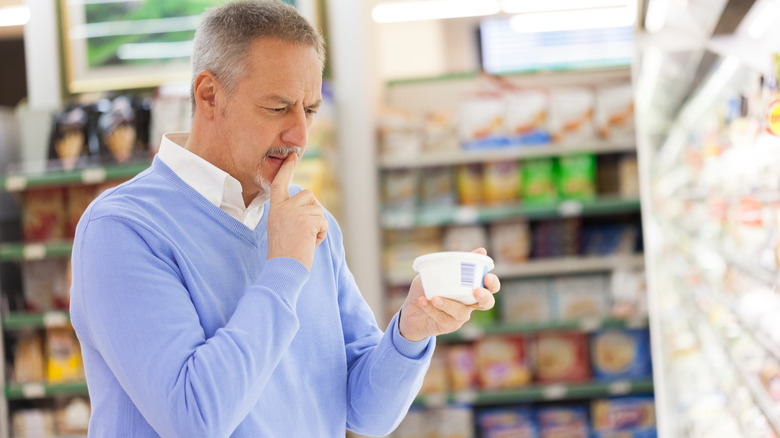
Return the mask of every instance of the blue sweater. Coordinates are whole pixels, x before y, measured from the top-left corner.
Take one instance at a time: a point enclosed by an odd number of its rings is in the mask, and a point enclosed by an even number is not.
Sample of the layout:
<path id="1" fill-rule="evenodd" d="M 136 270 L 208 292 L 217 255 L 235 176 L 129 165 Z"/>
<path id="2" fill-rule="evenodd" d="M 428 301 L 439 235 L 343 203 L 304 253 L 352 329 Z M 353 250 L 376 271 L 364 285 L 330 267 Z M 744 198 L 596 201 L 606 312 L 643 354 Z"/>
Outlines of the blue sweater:
<path id="1" fill-rule="evenodd" d="M 329 228 L 326 240 L 317 248 L 311 272 L 294 258 L 267 259 L 267 207 L 258 228 L 251 230 L 205 199 L 156 158 L 151 167 L 130 181 L 101 195 L 89 206 L 77 229 L 72 258 L 71 320 L 81 344 L 92 409 L 89 437 L 174 437 L 197 438 L 242 437 L 343 437 L 346 429 L 369 435 L 385 435 L 398 425 L 418 391 L 436 341 L 409 342 L 399 335 L 396 316 L 384 334 L 380 329 L 346 265 L 340 229 L 328 213 Z"/>

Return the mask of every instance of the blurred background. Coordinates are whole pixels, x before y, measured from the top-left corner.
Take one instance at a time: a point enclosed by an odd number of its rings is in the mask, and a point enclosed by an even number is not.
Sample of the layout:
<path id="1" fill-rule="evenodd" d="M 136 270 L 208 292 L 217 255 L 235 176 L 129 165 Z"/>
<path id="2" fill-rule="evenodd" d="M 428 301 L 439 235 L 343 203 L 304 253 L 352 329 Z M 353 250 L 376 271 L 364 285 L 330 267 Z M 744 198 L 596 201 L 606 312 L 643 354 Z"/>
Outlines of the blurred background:
<path id="1" fill-rule="evenodd" d="M 494 310 L 477 314 L 457 333 L 439 337 L 436 353 L 419 396 L 393 437 L 414 438 L 539 437 L 778 437 L 780 430 L 780 299 L 776 291 L 780 256 L 780 0 L 287 0 L 324 33 L 328 52 L 322 91 L 324 103 L 315 120 L 304 159 L 297 167 L 294 182 L 311 190 L 342 224 L 348 263 L 381 328 L 399 308 L 415 275 L 411 265 L 416 256 L 435 251 L 487 248 L 503 284 Z M 203 11 L 222 0 L 0 0 L 0 437 L 86 437 L 90 408 L 78 344 L 68 320 L 69 258 L 75 224 L 93 197 L 148 167 L 164 132 L 190 129 L 189 66 L 193 35 Z"/>

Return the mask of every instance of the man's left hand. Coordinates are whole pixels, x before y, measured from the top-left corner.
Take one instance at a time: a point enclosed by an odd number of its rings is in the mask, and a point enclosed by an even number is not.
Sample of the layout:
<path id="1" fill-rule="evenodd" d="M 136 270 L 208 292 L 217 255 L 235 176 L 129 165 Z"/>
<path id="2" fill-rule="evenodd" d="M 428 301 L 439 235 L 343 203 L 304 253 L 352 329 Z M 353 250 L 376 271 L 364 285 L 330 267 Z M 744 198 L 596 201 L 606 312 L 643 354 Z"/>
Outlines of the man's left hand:
<path id="1" fill-rule="evenodd" d="M 399 329 L 402 336 L 411 341 L 420 341 L 427 337 L 450 333 L 457 330 L 470 319 L 473 310 L 490 310 L 495 304 L 494 294 L 500 290 L 500 282 L 497 276 L 488 272 L 483 279 L 484 288 L 476 288 L 473 293 L 477 303 L 466 305 L 458 301 L 441 297 L 433 297 L 431 301 L 425 297 L 419 275 L 414 278 L 408 295 L 402 307 L 399 322 Z M 486 251 L 483 247 L 472 252 L 486 255 Z"/>

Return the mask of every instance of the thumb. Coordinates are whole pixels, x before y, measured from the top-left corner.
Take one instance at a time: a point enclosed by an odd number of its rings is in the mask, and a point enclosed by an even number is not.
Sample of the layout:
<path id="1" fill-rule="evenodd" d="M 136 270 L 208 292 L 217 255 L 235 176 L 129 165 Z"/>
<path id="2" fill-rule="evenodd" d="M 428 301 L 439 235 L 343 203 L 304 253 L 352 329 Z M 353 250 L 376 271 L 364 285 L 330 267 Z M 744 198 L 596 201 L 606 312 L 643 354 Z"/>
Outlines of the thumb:
<path id="1" fill-rule="evenodd" d="M 289 187 L 293 176 L 293 172 L 296 166 L 298 158 L 297 153 L 290 153 L 285 160 L 279 169 L 271 185 L 270 200 L 272 205 L 289 199 Z"/>

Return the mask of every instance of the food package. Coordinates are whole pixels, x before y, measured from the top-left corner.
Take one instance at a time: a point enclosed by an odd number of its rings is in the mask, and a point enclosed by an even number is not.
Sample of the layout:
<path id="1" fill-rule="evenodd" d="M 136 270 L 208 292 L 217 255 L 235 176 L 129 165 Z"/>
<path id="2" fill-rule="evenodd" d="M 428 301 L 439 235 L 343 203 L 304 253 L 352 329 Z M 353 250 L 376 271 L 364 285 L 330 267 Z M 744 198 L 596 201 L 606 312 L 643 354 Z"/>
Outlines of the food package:
<path id="1" fill-rule="evenodd" d="M 55 421 L 57 433 L 61 435 L 65 435 L 86 434 L 89 423 L 91 408 L 89 401 L 82 397 L 74 397 L 60 405 L 55 412 Z"/>
<path id="2" fill-rule="evenodd" d="M 483 181 L 483 169 L 481 163 L 472 163 L 458 166 L 457 171 L 457 182 L 460 205 L 477 205 L 482 204 L 484 200 Z"/>
<path id="3" fill-rule="evenodd" d="M 535 341 L 534 358 L 534 367 L 538 381 L 542 383 L 577 382 L 582 382 L 590 379 L 590 372 L 588 354 L 588 339 L 586 334 L 577 332 L 544 332 L 538 334 Z"/>
<path id="4" fill-rule="evenodd" d="M 519 336 L 505 336 L 503 337 L 486 337 L 476 343 L 475 350 L 478 377 L 482 388 L 490 390 L 518 388 L 527 385 L 531 380 L 530 364 L 525 339 Z"/>
<path id="5" fill-rule="evenodd" d="M 426 168 L 419 176 L 419 204 L 421 208 L 426 209 L 454 207 L 457 203 L 457 194 L 455 176 L 452 168 L 448 166 L 439 166 L 441 167 Z"/>
<path id="6" fill-rule="evenodd" d="M 12 381 L 17 384 L 30 383 L 38 383 L 44 381 L 45 376 L 44 369 L 44 347 L 43 339 L 40 332 L 36 331 L 21 331 L 14 350 L 13 372 Z"/>
<path id="7" fill-rule="evenodd" d="M 505 111 L 505 104 L 500 95 L 486 94 L 485 95 L 475 96 L 465 100 L 459 105 L 459 118 L 458 133 L 462 148 L 466 150 L 493 149 L 506 146 L 507 142 L 504 123 Z"/>
<path id="8" fill-rule="evenodd" d="M 385 210 L 395 212 L 410 212 L 414 211 L 417 201 L 417 193 L 418 175 L 414 170 L 406 169 L 397 169 L 386 172 L 383 176 L 382 184 L 383 206 Z"/>
<path id="9" fill-rule="evenodd" d="M 633 90 L 630 83 L 625 83 L 598 87 L 596 94 L 596 102 L 595 121 L 598 134 L 601 138 L 616 141 L 622 141 L 635 142 Z"/>
<path id="10" fill-rule="evenodd" d="M 573 143 L 593 140 L 595 136 L 594 122 L 595 102 L 595 95 L 592 89 L 584 87 L 571 87 L 567 88 L 557 88 L 550 91 L 550 119 L 548 124 L 552 141 L 556 143 Z"/>
<path id="11" fill-rule="evenodd" d="M 644 269 L 634 269 L 618 268 L 613 270 L 610 276 L 610 284 L 612 307 L 610 312 L 611 316 L 619 318 L 642 317 L 646 317 L 648 313 L 647 306 L 647 287 L 645 273 Z"/>
<path id="12" fill-rule="evenodd" d="M 506 129 L 510 145 L 517 146 L 544 144 L 551 142 L 548 128 L 549 94 L 543 90 L 528 89 L 509 93 L 505 96 L 506 108 Z"/>
<path id="13" fill-rule="evenodd" d="M 457 120 L 454 111 L 444 110 L 442 111 L 432 112 L 426 113 L 423 119 L 423 142 L 422 147 L 425 152 L 437 152 L 458 151 L 460 147 L 457 130 Z"/>
<path id="14" fill-rule="evenodd" d="M 476 362 L 474 349 L 472 345 L 468 344 L 462 344 L 458 345 L 454 345 L 448 348 L 446 353 L 447 357 L 447 365 L 449 376 L 450 387 L 452 391 L 462 391 L 475 388 L 477 383 Z"/>
<path id="15" fill-rule="evenodd" d="M 485 163 L 483 169 L 483 188 L 484 192 L 483 197 L 486 204 L 494 205 L 503 204 L 515 204 L 519 201 L 520 187 L 520 166 L 517 161 L 511 160 L 512 161 L 491 162 Z"/>
<path id="16" fill-rule="evenodd" d="M 487 232 L 484 226 L 480 225 L 454 225 L 445 227 L 442 247 L 444 251 L 464 251 L 469 252 L 479 248 L 487 248 L 488 240 Z"/>
<path id="17" fill-rule="evenodd" d="M 595 379 L 605 381 L 612 381 L 622 379 L 650 378 L 652 374 L 649 331 L 645 329 L 631 329 L 629 330 L 605 330 L 594 333 L 591 338 L 591 351 L 592 371 Z"/>
<path id="18" fill-rule="evenodd" d="M 96 196 L 97 185 L 85 185 L 83 186 L 71 186 L 67 188 L 67 211 L 68 215 L 67 232 L 67 236 L 71 238 L 75 236 L 76 227 L 81 217 L 89 205 Z"/>
<path id="19" fill-rule="evenodd" d="M 470 406 L 464 405 L 451 405 L 439 409 L 437 413 L 437 419 L 436 438 L 474 438 L 473 427 L 474 423 L 473 410 Z"/>
<path id="20" fill-rule="evenodd" d="M 596 194 L 596 159 L 594 154 L 577 154 L 559 157 L 558 162 L 557 184 L 559 195 L 565 199 L 588 199 L 593 198 Z"/>
<path id="21" fill-rule="evenodd" d="M 434 432 L 432 429 L 431 415 L 430 411 L 416 406 L 412 406 L 395 431 L 391 435 L 392 438 L 430 438 Z"/>
<path id="22" fill-rule="evenodd" d="M 581 218 L 576 218 L 544 220 L 536 221 L 532 229 L 532 258 L 558 258 L 575 256 L 580 254 Z"/>
<path id="23" fill-rule="evenodd" d="M 442 238 L 441 227 L 417 227 L 409 229 L 386 230 L 383 235 L 383 241 L 388 243 L 383 247 L 383 262 L 384 274 L 391 278 L 414 278 L 416 274 L 412 267 L 414 259 L 422 255 L 442 251 Z"/>
<path id="24" fill-rule="evenodd" d="M 49 383 L 58 383 L 78 381 L 84 381 L 84 373 L 79 343 L 72 328 L 48 328 L 46 334 L 47 379 Z"/>
<path id="25" fill-rule="evenodd" d="M 551 321 L 553 318 L 549 285 L 549 281 L 544 279 L 523 279 L 503 282 L 501 290 L 501 319 L 507 323 L 543 323 Z"/>
<path id="26" fill-rule="evenodd" d="M 482 410 L 478 412 L 476 422 L 480 432 L 480 436 L 484 438 L 538 438 L 538 428 L 532 412 L 530 408 L 522 407 L 502 407 Z"/>
<path id="27" fill-rule="evenodd" d="M 13 438 L 34 438 L 51 437 L 55 436 L 54 419 L 50 411 L 34 408 L 36 409 L 22 409 L 13 412 L 12 417 Z"/>
<path id="28" fill-rule="evenodd" d="M 524 203 L 537 204 L 551 203 L 556 201 L 558 197 L 556 182 L 556 175 L 555 160 L 551 158 L 542 158 L 540 159 L 530 159 L 523 162 L 521 169 L 521 192 L 520 197 Z"/>
<path id="29" fill-rule="evenodd" d="M 592 427 L 595 432 L 638 431 L 653 431 L 656 426 L 654 399 L 650 396 L 633 396 L 627 397 L 595 400 L 591 402 L 591 417 Z"/>
<path id="30" fill-rule="evenodd" d="M 601 274 L 586 274 L 557 277 L 553 283 L 554 301 L 556 305 L 556 319 L 564 321 L 576 320 L 584 318 L 602 318 L 609 315 L 609 303 L 608 284 L 606 276 Z"/>
<path id="31" fill-rule="evenodd" d="M 633 154 L 622 155 L 619 162 L 619 184 L 621 196 L 628 197 L 640 197 L 639 174 L 637 156 Z"/>
<path id="32" fill-rule="evenodd" d="M 582 248 L 583 255 L 597 255 L 601 256 L 623 254 L 633 254 L 636 250 L 638 242 L 639 232 L 638 226 L 626 224 L 613 224 L 592 225 L 588 226 L 583 229 Z"/>
<path id="33" fill-rule="evenodd" d="M 449 378 L 447 370 L 447 349 L 439 347 L 434 352 L 429 367 L 423 380 L 422 386 L 420 390 L 420 394 L 435 394 L 446 393 L 449 389 L 448 380 Z"/>
<path id="34" fill-rule="evenodd" d="M 87 147 L 87 136 L 88 114 L 86 110 L 79 106 L 72 106 L 55 115 L 54 115 L 50 134 L 48 155 L 49 161 L 49 166 L 71 171 L 89 156 L 89 151 Z"/>
<path id="35" fill-rule="evenodd" d="M 530 256 L 531 248 L 531 237 L 529 224 L 525 219 L 496 222 L 491 223 L 489 227 L 490 247 L 490 254 L 496 263 L 502 264 L 513 265 L 526 262 Z"/>
<path id="36" fill-rule="evenodd" d="M 66 203 L 66 192 L 64 188 L 42 188 L 26 190 L 23 195 L 23 210 L 22 215 L 23 237 L 25 242 L 40 242 L 65 238 L 67 234 L 67 227 L 68 221 Z"/>
<path id="37" fill-rule="evenodd" d="M 46 259 L 23 262 L 22 272 L 25 307 L 28 312 L 39 313 L 56 309 L 68 310 L 69 304 L 69 259 L 63 258 Z"/>
<path id="38" fill-rule="evenodd" d="M 396 156 L 412 156 L 417 155 L 422 147 L 423 142 L 422 121 L 419 116 L 410 112 L 397 108 L 390 108 L 388 107 L 381 110 L 377 120 L 379 138 L 380 150 L 381 155 L 389 157 Z"/>
<path id="39" fill-rule="evenodd" d="M 540 438 L 589 438 L 589 425 L 587 408 L 583 406 L 548 406 L 538 409 L 536 414 Z"/>

